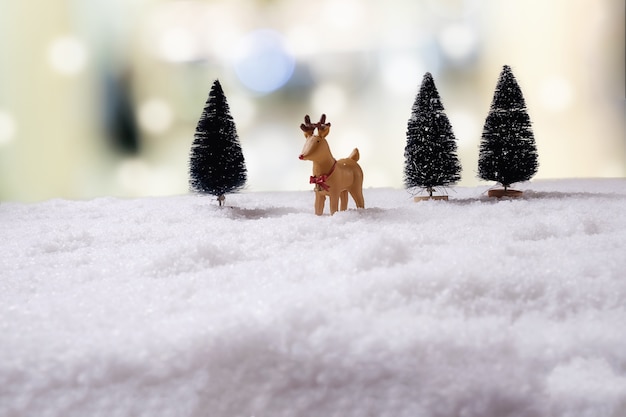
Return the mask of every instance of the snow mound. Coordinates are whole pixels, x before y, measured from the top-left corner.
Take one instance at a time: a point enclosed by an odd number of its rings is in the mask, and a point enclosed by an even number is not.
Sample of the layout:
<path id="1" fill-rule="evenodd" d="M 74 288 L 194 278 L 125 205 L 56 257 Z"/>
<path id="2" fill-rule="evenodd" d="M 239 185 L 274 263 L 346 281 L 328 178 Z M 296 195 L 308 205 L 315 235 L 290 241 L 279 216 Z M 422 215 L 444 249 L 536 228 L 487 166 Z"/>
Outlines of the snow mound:
<path id="1" fill-rule="evenodd" d="M 0 210 L 2 237 L 0 260 L 0 416 L 131 416 L 294 417 L 409 416 L 519 417 L 559 416 L 618 417 L 626 414 L 626 179 L 608 180 L 567 180 L 526 183 L 523 198 L 495 200 L 485 196 L 486 187 L 454 188 L 448 201 L 414 202 L 405 190 L 365 189 L 366 208 L 317 217 L 313 213 L 313 192 L 249 193 L 227 196 L 227 207 L 219 208 L 212 197 L 192 195 L 128 200 L 105 198 L 88 201 L 53 200 L 35 204 L 1 203 Z"/>

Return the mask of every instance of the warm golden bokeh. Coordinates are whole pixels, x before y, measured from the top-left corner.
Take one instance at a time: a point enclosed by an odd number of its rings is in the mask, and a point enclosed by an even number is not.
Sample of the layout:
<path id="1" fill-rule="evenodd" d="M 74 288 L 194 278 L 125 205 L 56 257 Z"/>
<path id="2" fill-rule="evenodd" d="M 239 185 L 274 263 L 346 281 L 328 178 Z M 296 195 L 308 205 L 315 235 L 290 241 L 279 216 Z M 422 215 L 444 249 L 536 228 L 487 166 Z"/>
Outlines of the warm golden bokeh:
<path id="1" fill-rule="evenodd" d="M 535 179 L 573 177 L 626 177 L 624 79 L 624 2 L 619 0 L 473 0 L 319 0 L 217 0 L 209 1 L 109 0 L 36 2 L 0 0 L 0 200 L 33 201 L 57 197 L 76 198 L 178 194 L 187 192 L 188 155 L 195 128 L 213 80 L 219 78 L 227 95 L 247 162 L 249 191 L 309 189 L 310 166 L 297 159 L 304 140 L 298 128 L 304 114 L 327 114 L 334 127 L 328 138 L 336 157 L 345 157 L 358 145 L 365 174 L 364 187 L 402 187 L 406 124 L 424 72 L 432 72 L 457 139 L 463 171 L 460 185 L 477 185 L 478 143 L 498 76 L 504 64 L 511 66 L 525 96 L 538 147 L 541 165 Z"/>

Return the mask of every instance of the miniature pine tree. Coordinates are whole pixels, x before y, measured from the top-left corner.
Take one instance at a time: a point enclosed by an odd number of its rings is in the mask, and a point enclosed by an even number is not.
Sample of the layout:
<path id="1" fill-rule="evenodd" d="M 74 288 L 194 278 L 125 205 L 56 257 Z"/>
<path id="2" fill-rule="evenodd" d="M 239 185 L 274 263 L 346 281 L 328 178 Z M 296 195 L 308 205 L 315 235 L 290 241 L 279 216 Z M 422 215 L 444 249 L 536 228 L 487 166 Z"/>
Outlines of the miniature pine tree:
<path id="1" fill-rule="evenodd" d="M 219 81 L 215 79 L 197 126 L 191 150 L 190 161 L 190 187 L 192 191 L 210 194 L 218 197 L 219 205 L 223 204 L 225 194 L 241 189 L 246 183 L 246 171 L 245 162 L 233 119 L 232 119 L 227 101 Z"/>
<path id="2" fill-rule="evenodd" d="M 506 190 L 511 184 L 529 180 L 538 170 L 538 158 L 535 141 L 525 103 L 521 90 L 509 66 L 505 65 L 500 75 L 494 94 L 490 109 L 484 125 L 480 147 L 478 167 L 478 175 L 480 179 L 499 182 Z"/>
<path id="3" fill-rule="evenodd" d="M 407 188 L 419 187 L 426 189 L 430 197 L 436 187 L 443 187 L 455 184 L 460 178 L 461 166 L 456 153 L 457 147 L 451 125 L 446 115 L 431 73 L 425 73 L 420 89 L 413 104 L 411 118 L 409 119 L 406 136 L 404 180 Z"/>

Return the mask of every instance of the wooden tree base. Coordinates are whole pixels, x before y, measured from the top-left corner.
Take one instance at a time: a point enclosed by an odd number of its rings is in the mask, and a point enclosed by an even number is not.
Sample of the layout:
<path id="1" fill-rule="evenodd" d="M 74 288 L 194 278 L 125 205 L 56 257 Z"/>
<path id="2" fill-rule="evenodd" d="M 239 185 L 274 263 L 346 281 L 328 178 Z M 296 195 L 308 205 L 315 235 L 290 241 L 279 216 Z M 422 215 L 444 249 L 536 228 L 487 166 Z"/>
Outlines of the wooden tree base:
<path id="1" fill-rule="evenodd" d="M 448 200 L 448 196 L 446 195 L 442 196 L 426 196 L 414 197 L 414 202 L 417 202 L 429 200 Z"/>
<path id="2" fill-rule="evenodd" d="M 509 189 L 503 190 L 505 189 L 491 189 L 493 190 L 488 190 L 488 196 L 491 197 L 501 198 L 504 197 L 509 197 L 514 198 L 522 196 L 523 192 L 518 190 Z"/>

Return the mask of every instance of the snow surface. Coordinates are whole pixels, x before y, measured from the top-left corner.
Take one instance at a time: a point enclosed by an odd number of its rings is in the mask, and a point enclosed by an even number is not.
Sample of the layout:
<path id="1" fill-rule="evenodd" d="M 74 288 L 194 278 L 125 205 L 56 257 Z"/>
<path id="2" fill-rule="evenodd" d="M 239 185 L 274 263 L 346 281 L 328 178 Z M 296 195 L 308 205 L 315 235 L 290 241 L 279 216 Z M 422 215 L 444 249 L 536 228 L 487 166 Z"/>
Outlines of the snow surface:
<path id="1" fill-rule="evenodd" d="M 486 187 L 450 189 L 451 200 L 414 203 L 406 190 L 365 189 L 366 209 L 315 217 L 312 192 L 248 193 L 227 196 L 228 207 L 219 208 L 212 197 L 192 195 L 127 200 L 106 198 L 84 201 L 53 200 L 34 204 L 2 202 L 0 209 L 2 235 L 0 281 L 0 416 L 164 416 L 271 417 L 432 416 L 493 417 L 519 416 L 626 417 L 626 179 L 545 181 L 522 184 L 524 198 L 496 200 L 485 196 Z"/>

